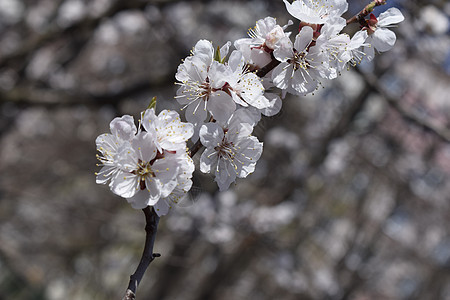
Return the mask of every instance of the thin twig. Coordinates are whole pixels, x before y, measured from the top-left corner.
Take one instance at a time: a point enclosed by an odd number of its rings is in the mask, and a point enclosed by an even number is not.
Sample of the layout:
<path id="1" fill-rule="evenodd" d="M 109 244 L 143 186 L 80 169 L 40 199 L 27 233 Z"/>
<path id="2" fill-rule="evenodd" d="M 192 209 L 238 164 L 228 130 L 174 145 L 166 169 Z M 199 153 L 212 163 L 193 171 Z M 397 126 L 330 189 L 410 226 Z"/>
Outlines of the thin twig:
<path id="1" fill-rule="evenodd" d="M 192 158 L 202 147 L 202 145 L 200 139 L 192 146 L 193 147 L 189 149 L 189 156 Z"/>
<path id="2" fill-rule="evenodd" d="M 366 6 L 365 6 L 363 10 L 362 10 L 351 18 L 347 20 L 347 24 L 356 23 L 356 22 L 361 23 L 363 20 L 364 22 L 365 17 L 371 13 L 375 7 L 386 4 L 386 1 L 388 0 L 375 0 L 371 2 Z"/>
<path id="3" fill-rule="evenodd" d="M 161 255 L 158 253 L 153 253 L 153 249 L 155 241 L 159 219 L 160 219 L 153 208 L 153 207 L 148 206 L 142 210 L 145 214 L 146 222 L 146 228 L 145 226 L 146 235 L 145 244 L 142 256 L 139 264 L 134 274 L 131 275 L 128 287 L 125 295 L 122 300 L 134 300 L 137 288 L 146 270 L 155 257 L 159 257 Z"/>
<path id="4" fill-rule="evenodd" d="M 256 71 L 256 75 L 261 78 L 268 74 L 268 73 L 281 63 L 281 62 L 277 60 L 273 57 L 271 63 L 270 61 L 267 65 Z"/>

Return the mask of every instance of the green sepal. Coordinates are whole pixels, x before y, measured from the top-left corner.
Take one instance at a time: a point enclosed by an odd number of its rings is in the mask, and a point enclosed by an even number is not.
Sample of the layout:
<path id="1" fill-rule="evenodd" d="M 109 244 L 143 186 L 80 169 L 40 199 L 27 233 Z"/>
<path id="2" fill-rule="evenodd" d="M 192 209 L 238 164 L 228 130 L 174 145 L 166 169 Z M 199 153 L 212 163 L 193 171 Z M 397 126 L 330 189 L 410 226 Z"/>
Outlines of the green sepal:
<path id="1" fill-rule="evenodd" d="M 220 62 L 218 63 L 223 63 L 223 59 L 222 61 L 220 53 L 220 48 L 218 45 L 217 48 L 214 58 L 214 60 Z"/>
<path id="2" fill-rule="evenodd" d="M 147 108 L 148 109 L 152 109 L 152 108 L 156 110 L 156 101 L 157 97 L 156 96 L 152 98 Z"/>

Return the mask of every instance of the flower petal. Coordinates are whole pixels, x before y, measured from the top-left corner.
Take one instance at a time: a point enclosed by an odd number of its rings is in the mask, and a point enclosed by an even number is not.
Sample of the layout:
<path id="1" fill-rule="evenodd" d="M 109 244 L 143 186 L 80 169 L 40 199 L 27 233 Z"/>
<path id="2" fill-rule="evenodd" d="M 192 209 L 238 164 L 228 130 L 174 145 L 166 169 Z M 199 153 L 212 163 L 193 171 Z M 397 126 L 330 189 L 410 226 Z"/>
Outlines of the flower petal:
<path id="1" fill-rule="evenodd" d="M 133 197 L 129 198 L 127 198 L 128 203 L 130 203 L 133 208 L 136 209 L 142 209 L 148 206 L 149 200 L 149 193 L 145 190 L 139 190 Z"/>
<path id="2" fill-rule="evenodd" d="M 376 48 L 379 52 L 384 52 L 389 50 L 394 46 L 396 39 L 395 33 L 390 30 L 386 28 L 377 28 L 373 34 L 372 35 L 372 46 Z"/>
<path id="3" fill-rule="evenodd" d="M 194 47 L 193 53 L 194 57 L 198 58 L 204 63 L 208 66 L 211 65 L 212 61 L 213 61 L 214 49 L 210 41 L 204 40 L 199 40 Z"/>
<path id="4" fill-rule="evenodd" d="M 220 191 L 223 191 L 228 189 L 231 183 L 235 181 L 236 179 L 236 172 L 234 166 L 227 161 L 223 159 L 219 159 L 218 162 L 218 166 L 215 171 L 215 180 L 217 183 Z"/>
<path id="5" fill-rule="evenodd" d="M 230 95 L 223 91 L 218 91 L 213 93 L 212 93 L 207 103 L 207 110 L 211 113 L 215 120 L 216 120 L 221 124 L 225 124 L 235 110 L 236 109 L 236 105 L 233 99 Z"/>
<path id="6" fill-rule="evenodd" d="M 308 26 L 304 26 L 297 35 L 295 39 L 294 45 L 294 49 L 300 52 L 306 49 L 307 46 L 312 42 L 313 34 L 313 30 L 312 28 Z"/>
<path id="7" fill-rule="evenodd" d="M 208 148 L 212 147 L 213 148 L 222 142 L 224 135 L 223 129 L 216 123 L 207 123 L 202 126 L 200 130 L 200 138 L 202 145 L 203 145 Z"/>
<path id="8" fill-rule="evenodd" d="M 379 15 L 378 20 L 378 24 L 376 24 L 380 27 L 385 27 L 392 24 L 396 24 L 402 22 L 404 19 L 404 17 L 400 10 L 394 7 L 392 7 L 387 10 Z"/>
<path id="9" fill-rule="evenodd" d="M 212 168 L 215 168 L 217 164 L 218 157 L 218 153 L 215 149 L 211 147 L 212 148 L 206 148 L 202 154 L 200 158 L 200 171 L 204 173 L 210 173 Z"/>
<path id="10" fill-rule="evenodd" d="M 293 74 L 293 69 L 292 65 L 291 65 L 286 62 L 287 63 L 282 63 L 276 67 L 274 69 L 272 73 L 272 80 L 275 86 L 281 89 L 286 89 L 288 86 L 290 81 Z"/>
<path id="11" fill-rule="evenodd" d="M 145 162 L 149 162 L 155 158 L 157 151 L 157 149 L 155 143 L 156 136 L 150 132 L 143 132 L 143 131 L 136 135 L 136 136 L 132 141 L 132 147 L 134 150 L 137 156 L 137 158 Z"/>
<path id="12" fill-rule="evenodd" d="M 261 110 L 261 113 L 266 116 L 270 117 L 276 115 L 280 111 L 282 106 L 282 102 L 281 98 L 277 95 L 272 93 L 266 93 L 265 92 L 264 97 L 269 100 L 270 106 Z"/>
<path id="13" fill-rule="evenodd" d="M 135 126 L 133 117 L 128 115 L 124 115 L 124 116 L 115 118 L 111 121 L 110 126 L 111 133 L 115 136 L 123 140 L 124 140 L 128 141 L 132 139 L 135 134 L 136 134 L 137 130 L 136 126 Z"/>
<path id="14" fill-rule="evenodd" d="M 120 172 L 111 180 L 110 187 L 112 192 L 122 197 L 126 198 L 130 198 L 134 196 L 139 190 L 139 177 L 133 174 L 124 172 Z"/>

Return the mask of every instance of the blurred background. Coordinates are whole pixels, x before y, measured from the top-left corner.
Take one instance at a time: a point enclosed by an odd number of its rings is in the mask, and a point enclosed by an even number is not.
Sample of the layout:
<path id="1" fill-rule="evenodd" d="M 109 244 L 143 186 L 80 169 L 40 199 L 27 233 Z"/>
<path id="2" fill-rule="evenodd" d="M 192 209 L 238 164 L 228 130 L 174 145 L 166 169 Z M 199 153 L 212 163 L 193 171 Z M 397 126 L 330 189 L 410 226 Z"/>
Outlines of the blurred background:
<path id="1" fill-rule="evenodd" d="M 212 177 L 195 172 L 194 188 L 188 200 L 161 220 L 154 249 L 163 255 L 151 264 L 138 290 L 138 299 L 420 299 L 450 299 L 450 45 L 449 26 L 450 4 L 446 1 L 389 1 L 387 5 L 376 9 L 376 15 L 391 6 L 399 7 L 407 19 L 395 30 L 398 38 L 394 49 L 324 85 L 323 89 L 307 97 L 286 97 L 279 115 L 261 121 L 254 132 L 264 144 L 264 152 L 254 173 L 225 192 L 219 193 Z M 139 261 L 144 241 L 144 215 L 110 192 L 108 187 L 95 184 L 96 161 L 95 137 L 109 130 L 109 123 L 114 117 L 129 114 L 137 118 L 153 96 L 158 96 L 158 109 L 180 109 L 173 97 L 176 91 L 174 74 L 178 65 L 199 39 L 207 39 L 218 45 L 246 36 L 247 29 L 269 14 L 285 25 L 290 18 L 282 1 L 72 0 L 0 0 L 0 299 L 99 299 L 121 299 Z M 348 18 L 363 8 L 369 0 L 349 1 Z M 348 27 L 349 33 L 358 29 L 358 25 Z"/>

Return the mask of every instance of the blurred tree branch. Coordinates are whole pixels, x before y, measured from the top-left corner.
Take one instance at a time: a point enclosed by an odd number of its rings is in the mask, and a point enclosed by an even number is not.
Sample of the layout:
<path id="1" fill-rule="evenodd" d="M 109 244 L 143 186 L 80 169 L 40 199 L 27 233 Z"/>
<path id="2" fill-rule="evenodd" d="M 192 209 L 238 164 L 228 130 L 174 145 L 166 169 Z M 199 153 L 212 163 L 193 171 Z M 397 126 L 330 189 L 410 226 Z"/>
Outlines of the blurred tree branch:
<path id="1" fill-rule="evenodd" d="M 0 104 L 11 103 L 21 106 L 39 106 L 48 108 L 52 108 L 64 106 L 86 105 L 91 106 L 101 106 L 107 104 L 116 104 L 128 98 L 150 89 L 164 86 L 173 82 L 172 77 L 166 77 L 158 82 L 152 82 L 145 80 L 141 82 L 136 82 L 116 93 L 92 94 L 82 93 L 75 91 L 67 91 L 47 89 L 33 87 L 31 84 L 18 86 L 9 91 L 4 92 L 0 91 Z"/>
<path id="2" fill-rule="evenodd" d="M 444 128 L 440 128 L 432 124 L 410 112 L 401 106 L 400 102 L 396 99 L 388 94 L 382 86 L 377 79 L 377 77 L 372 74 L 365 73 L 355 67 L 356 72 L 365 80 L 366 84 L 375 90 L 378 94 L 382 96 L 384 100 L 402 116 L 402 118 L 416 125 L 425 131 L 432 133 L 444 141 L 450 144 L 450 130 Z"/>

